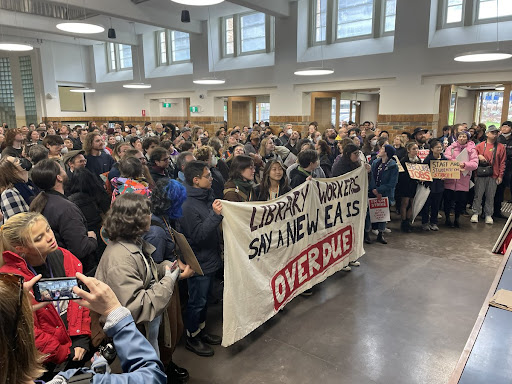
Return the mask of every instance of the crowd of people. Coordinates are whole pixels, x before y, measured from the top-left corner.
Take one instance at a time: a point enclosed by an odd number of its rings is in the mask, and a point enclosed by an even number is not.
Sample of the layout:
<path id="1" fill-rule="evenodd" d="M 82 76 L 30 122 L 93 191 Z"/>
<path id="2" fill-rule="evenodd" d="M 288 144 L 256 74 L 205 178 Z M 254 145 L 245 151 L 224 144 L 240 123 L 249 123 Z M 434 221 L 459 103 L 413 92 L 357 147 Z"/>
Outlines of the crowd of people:
<path id="1" fill-rule="evenodd" d="M 321 131 L 316 122 L 310 123 L 305 132 L 290 124 L 276 130 L 262 122 L 247 126 L 223 127 L 212 133 L 187 121 L 181 128 L 175 124 L 147 123 L 143 126 L 95 124 L 71 127 L 53 122 L 1 130 L 0 187 L 0 208 L 2 224 L 0 231 L 0 277 L 15 274 L 33 283 L 40 278 L 78 277 L 92 287 L 90 294 L 75 288 L 84 300 L 37 304 L 29 294 L 19 294 L 23 315 L 12 313 L 13 319 L 23 316 L 32 329 L 21 329 L 22 325 L 15 321 L 16 333 L 27 332 L 28 337 L 14 341 L 29 355 L 24 380 L 40 378 L 43 382 L 65 377 L 60 372 L 83 367 L 113 337 L 115 345 L 118 324 L 135 324 L 128 330 L 133 334 L 140 331 L 146 344 L 138 341 L 140 355 L 130 357 L 119 349 L 126 348 L 126 338 L 116 344 L 120 359 L 140 360 L 139 369 L 160 370 L 166 374 L 168 382 L 186 382 L 190 373 L 172 361 L 172 354 L 183 333 L 186 337 L 186 348 L 200 356 L 213 356 L 222 338 L 207 331 L 208 304 L 216 300 L 214 286 L 223 273 L 222 200 L 240 202 L 273 200 L 311 179 L 338 177 L 363 166 L 368 176 L 368 198 L 387 198 L 401 218 L 401 232 L 412 233 L 413 208 L 419 184 L 431 191 L 421 211 L 421 230 L 438 232 L 443 210 L 446 227 L 460 228 L 460 215 L 471 215 L 471 223 L 477 223 L 482 215 L 487 225 L 502 217 L 501 204 L 512 177 L 512 122 L 506 121 L 500 127 L 460 124 L 444 127 L 440 137 L 434 138 L 429 130 L 419 127 L 412 132 L 398 132 L 393 136 L 368 121 L 360 125 L 350 122 Z M 410 177 L 406 163 L 427 164 L 434 160 L 455 160 L 460 170 L 460 178 L 423 182 Z M 176 230 L 184 234 L 203 272 L 195 271 L 180 258 L 176 243 Z M 390 231 L 384 222 L 372 222 L 366 212 L 364 242 L 372 243 L 371 232 L 378 243 L 387 244 L 384 234 Z M 90 296 L 98 286 L 114 305 L 107 310 L 96 302 L 100 298 Z M 346 272 L 361 264 L 356 260 L 344 268 Z M 33 322 L 26 310 L 32 300 Z M 1 344 L 0 354 L 11 354 Z M 109 322 L 113 312 L 119 315 Z"/>

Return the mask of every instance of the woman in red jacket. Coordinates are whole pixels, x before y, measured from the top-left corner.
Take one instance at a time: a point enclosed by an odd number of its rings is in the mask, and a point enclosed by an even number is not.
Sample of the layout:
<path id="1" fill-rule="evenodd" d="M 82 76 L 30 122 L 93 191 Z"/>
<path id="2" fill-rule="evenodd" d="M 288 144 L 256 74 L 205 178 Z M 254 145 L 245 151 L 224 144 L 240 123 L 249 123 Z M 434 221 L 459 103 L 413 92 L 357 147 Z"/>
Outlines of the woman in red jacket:
<path id="1" fill-rule="evenodd" d="M 39 274 L 44 278 L 75 277 L 76 272 L 82 272 L 82 263 L 68 250 L 58 247 L 53 232 L 43 215 L 36 213 L 20 213 L 7 220 L 0 230 L 0 248 L 2 252 L 0 272 L 15 273 L 24 277 L 27 281 Z M 90 321 L 89 310 L 76 304 L 73 300 L 52 301 L 34 312 L 34 328 L 36 348 L 45 355 L 45 367 L 48 371 L 42 380 L 48 380 L 61 370 L 83 366 L 86 362 L 85 357 L 90 348 Z"/>

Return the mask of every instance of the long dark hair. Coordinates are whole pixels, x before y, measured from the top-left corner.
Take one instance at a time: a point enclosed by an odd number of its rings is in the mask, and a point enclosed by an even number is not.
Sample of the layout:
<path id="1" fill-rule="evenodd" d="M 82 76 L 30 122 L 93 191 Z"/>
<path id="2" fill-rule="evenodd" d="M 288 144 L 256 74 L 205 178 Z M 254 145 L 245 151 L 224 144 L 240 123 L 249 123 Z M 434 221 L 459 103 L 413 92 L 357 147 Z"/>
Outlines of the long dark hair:
<path id="1" fill-rule="evenodd" d="M 360 164 L 359 161 L 354 163 L 351 159 L 351 154 L 359 150 L 359 148 L 354 144 L 348 144 L 344 147 L 341 162 L 341 163 L 347 165 L 352 169 L 354 169 L 358 168 Z"/>
<path id="2" fill-rule="evenodd" d="M 42 213 L 48 201 L 48 196 L 46 192 L 53 189 L 55 185 L 57 176 L 60 175 L 62 168 L 54 159 L 44 159 L 37 163 L 32 170 L 31 178 L 33 182 L 41 191 L 34 199 L 30 205 L 30 211 L 35 212 Z"/>
<path id="3" fill-rule="evenodd" d="M 75 193 L 84 193 L 96 197 L 100 196 L 102 194 L 106 193 L 105 189 L 101 183 L 99 178 L 95 176 L 92 172 L 85 168 L 78 168 L 73 171 L 71 175 L 65 184 L 65 188 L 67 195 L 71 195 Z"/>
<path id="4" fill-rule="evenodd" d="M 250 156 L 246 155 L 240 155 L 232 158 L 229 174 L 229 180 L 243 179 L 241 173 L 246 169 L 254 165 L 254 161 Z"/>
<path id="5" fill-rule="evenodd" d="M 270 195 L 270 188 L 271 184 L 270 177 L 270 170 L 274 164 L 278 164 L 283 170 L 283 176 L 279 182 L 279 189 L 284 190 L 288 189 L 288 179 L 286 173 L 286 169 L 282 162 L 278 159 L 274 159 L 266 163 L 264 168 L 261 182 L 259 186 L 258 200 L 265 201 L 269 199 Z"/>

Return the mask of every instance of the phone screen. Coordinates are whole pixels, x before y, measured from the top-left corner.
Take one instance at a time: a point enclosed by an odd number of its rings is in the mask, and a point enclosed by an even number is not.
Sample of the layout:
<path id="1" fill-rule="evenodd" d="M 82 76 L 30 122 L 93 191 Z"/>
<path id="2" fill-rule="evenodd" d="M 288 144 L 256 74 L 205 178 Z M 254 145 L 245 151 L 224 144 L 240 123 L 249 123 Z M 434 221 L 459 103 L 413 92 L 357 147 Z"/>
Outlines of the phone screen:
<path id="1" fill-rule="evenodd" d="M 81 298 L 73 292 L 73 287 L 78 285 L 77 279 L 73 277 L 62 278 L 40 279 L 34 286 L 34 294 L 35 298 L 38 302 L 57 301 L 79 299 Z"/>

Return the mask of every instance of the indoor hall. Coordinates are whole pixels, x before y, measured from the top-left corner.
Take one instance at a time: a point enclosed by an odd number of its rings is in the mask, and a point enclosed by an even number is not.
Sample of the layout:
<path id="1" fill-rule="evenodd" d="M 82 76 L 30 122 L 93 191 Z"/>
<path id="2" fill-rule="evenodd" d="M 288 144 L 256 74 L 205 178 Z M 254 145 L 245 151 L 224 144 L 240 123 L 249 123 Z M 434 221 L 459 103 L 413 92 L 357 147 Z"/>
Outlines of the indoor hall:
<path id="1" fill-rule="evenodd" d="M 60 128 L 66 126 L 74 134 L 84 127 L 103 127 L 103 141 L 119 129 L 123 139 L 146 154 L 143 140 L 151 137 L 158 123 L 205 131 L 212 137 L 223 127 L 226 131 L 219 162 L 231 157 L 230 134 L 238 126 L 249 142 L 255 123 L 277 137 L 289 128 L 307 138 L 311 122 L 316 122 L 319 135 L 334 127 L 339 137 L 344 128 L 367 125 L 386 133 L 391 144 L 396 137 L 421 129 L 433 138 L 444 137 L 443 127 L 466 123 L 468 132 L 482 124 L 500 129 L 503 122 L 512 120 L 512 7 L 509 0 L 215 0 L 210 1 L 172 0 L 0 0 L 0 121 L 4 127 L 35 129 L 41 122 L 61 136 Z M 364 244 L 364 254 L 350 272 L 337 271 L 314 287 L 312 296 L 298 295 L 229 347 L 215 345 L 213 357 L 201 357 L 188 350 L 185 330 L 173 356 L 173 362 L 189 371 L 189 383 L 436 383 L 504 382 L 512 372 L 491 369 L 510 355 L 508 333 L 496 323 L 494 331 L 503 331 L 501 338 L 487 328 L 494 317 L 482 311 L 500 281 L 505 283 L 508 256 L 491 252 L 510 213 L 510 185 L 504 185 L 501 214 L 506 218 L 496 217 L 492 225 L 484 223 L 486 213 L 473 224 L 470 195 L 458 229 L 443 225 L 445 214 L 439 216 L 439 231 L 423 231 L 419 215 L 410 234 L 401 232 L 401 218 L 392 204 L 385 244 L 379 244 L 371 233 L 372 244 Z M 207 331 L 223 335 L 222 279 L 218 276 L 209 303 Z M 246 234 L 236 229 L 225 238 L 233 240 Z M 358 230 L 353 242 L 362 248 L 363 234 Z M 304 250 L 318 240 L 305 238 Z M 187 297 L 187 286 L 181 290 L 183 307 Z M 83 150 L 79 148 L 71 143 L 70 151 Z M 487 351 L 479 342 L 495 348 Z M 161 355 L 167 366 L 170 357 Z M 7 128 L 0 139 L 5 143 Z M 362 148 L 365 138 L 358 136 Z"/>

